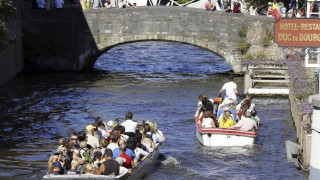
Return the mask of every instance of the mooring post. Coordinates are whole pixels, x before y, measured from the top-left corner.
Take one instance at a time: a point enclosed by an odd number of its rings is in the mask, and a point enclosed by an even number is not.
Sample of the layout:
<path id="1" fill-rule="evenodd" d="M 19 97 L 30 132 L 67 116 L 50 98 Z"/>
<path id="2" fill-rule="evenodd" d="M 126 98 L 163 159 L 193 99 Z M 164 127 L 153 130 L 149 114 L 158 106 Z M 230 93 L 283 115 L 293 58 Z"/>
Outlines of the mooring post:
<path id="1" fill-rule="evenodd" d="M 320 94 L 318 94 L 313 96 L 312 97 L 313 112 L 312 121 L 312 126 L 311 124 L 312 132 L 311 146 L 310 163 L 310 174 L 309 178 L 310 180 L 314 180 L 319 179 L 320 175 L 320 129 Z"/>

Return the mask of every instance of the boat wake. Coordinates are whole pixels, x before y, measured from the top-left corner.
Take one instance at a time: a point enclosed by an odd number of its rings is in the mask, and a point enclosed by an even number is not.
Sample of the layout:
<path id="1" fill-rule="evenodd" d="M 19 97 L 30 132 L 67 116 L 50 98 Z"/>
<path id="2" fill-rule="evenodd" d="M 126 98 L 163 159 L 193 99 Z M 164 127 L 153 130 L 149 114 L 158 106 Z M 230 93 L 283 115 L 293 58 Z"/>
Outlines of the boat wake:
<path id="1" fill-rule="evenodd" d="M 162 165 L 167 166 L 176 166 L 181 163 L 173 157 L 171 156 L 167 157 L 163 162 L 162 160 Z"/>

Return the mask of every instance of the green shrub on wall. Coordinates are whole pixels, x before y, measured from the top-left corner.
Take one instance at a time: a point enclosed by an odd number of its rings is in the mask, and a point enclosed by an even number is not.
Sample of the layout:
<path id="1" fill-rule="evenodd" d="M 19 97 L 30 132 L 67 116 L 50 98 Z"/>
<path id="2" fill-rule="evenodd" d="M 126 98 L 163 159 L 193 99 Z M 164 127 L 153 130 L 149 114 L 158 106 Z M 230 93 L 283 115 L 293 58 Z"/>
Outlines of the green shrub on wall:
<path id="1" fill-rule="evenodd" d="M 246 53 L 251 46 L 251 43 L 249 43 L 243 40 L 241 40 L 238 45 L 238 47 L 239 51 L 243 54 L 247 54 Z"/>
<path id="2" fill-rule="evenodd" d="M 244 26 L 242 27 L 238 30 L 238 34 L 241 38 L 245 38 L 247 35 L 247 30 Z"/>
<path id="3" fill-rule="evenodd" d="M 273 33 L 270 29 L 266 29 L 266 34 L 262 40 L 262 45 L 265 47 L 269 46 L 270 45 L 271 45 L 273 38 Z"/>

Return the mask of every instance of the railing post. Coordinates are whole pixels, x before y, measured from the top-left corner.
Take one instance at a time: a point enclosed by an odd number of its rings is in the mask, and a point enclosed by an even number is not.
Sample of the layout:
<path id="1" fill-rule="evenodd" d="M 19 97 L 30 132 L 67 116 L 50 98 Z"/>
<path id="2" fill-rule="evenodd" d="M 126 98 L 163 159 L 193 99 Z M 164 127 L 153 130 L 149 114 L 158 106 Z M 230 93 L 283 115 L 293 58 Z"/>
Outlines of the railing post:
<path id="1" fill-rule="evenodd" d="M 310 174 L 309 178 L 310 180 L 314 180 L 319 179 L 320 175 L 320 129 L 320 94 L 316 95 L 315 94 L 312 98 L 313 111 L 312 122 L 311 129 L 312 127 L 311 151 L 310 158 Z"/>

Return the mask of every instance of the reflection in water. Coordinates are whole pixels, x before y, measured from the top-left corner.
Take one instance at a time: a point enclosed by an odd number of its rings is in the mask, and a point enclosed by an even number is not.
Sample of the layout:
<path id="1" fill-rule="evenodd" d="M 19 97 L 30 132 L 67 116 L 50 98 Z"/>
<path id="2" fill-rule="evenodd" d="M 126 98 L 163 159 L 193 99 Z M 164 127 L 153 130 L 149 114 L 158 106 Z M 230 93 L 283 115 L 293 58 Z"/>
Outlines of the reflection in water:
<path id="1" fill-rule="evenodd" d="M 284 143 L 285 139 L 295 141 L 295 132 L 292 124 L 288 100 L 275 98 L 260 98 L 254 99 L 258 113 L 262 120 L 261 126 L 256 145 L 252 147 L 218 148 L 205 147 L 200 144 L 195 136 L 195 129 L 193 117 L 200 93 L 204 93 L 211 97 L 215 97 L 220 88 L 227 80 L 227 76 L 221 73 L 231 70 L 228 64 L 222 59 L 204 50 L 183 44 L 163 42 L 140 42 L 115 47 L 100 57 L 95 66 L 95 71 L 80 73 L 58 73 L 27 74 L 15 79 L 4 87 L 0 93 L 0 118 L 1 122 L 0 133 L 0 179 L 41 179 L 46 172 L 48 158 L 57 146 L 57 139 L 61 136 L 68 136 L 69 133 L 84 130 L 86 125 L 91 124 L 96 116 L 100 116 L 106 121 L 112 119 L 124 117 L 125 112 L 132 111 L 136 120 L 155 120 L 168 139 L 160 149 L 161 155 L 154 171 L 144 178 L 148 179 L 266 179 L 300 179 L 304 176 L 296 171 L 293 165 L 287 163 Z M 237 76 L 236 81 L 240 90 L 243 89 L 243 78 Z"/>

